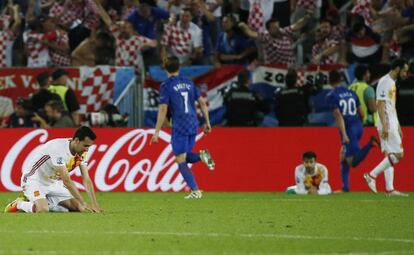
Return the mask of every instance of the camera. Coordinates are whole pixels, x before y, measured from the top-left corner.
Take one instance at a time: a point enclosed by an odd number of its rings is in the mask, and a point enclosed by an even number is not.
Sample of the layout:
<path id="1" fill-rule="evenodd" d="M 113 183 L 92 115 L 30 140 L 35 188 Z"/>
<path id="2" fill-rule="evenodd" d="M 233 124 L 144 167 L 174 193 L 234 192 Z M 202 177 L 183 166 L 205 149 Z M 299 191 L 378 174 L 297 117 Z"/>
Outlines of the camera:
<path id="1" fill-rule="evenodd" d="M 128 122 L 128 115 L 114 114 L 108 114 L 108 113 L 104 111 L 99 111 L 101 112 L 94 112 L 85 114 L 85 118 L 87 122 L 88 122 L 90 126 L 109 127 L 126 127 Z"/>
<path id="2" fill-rule="evenodd" d="M 101 127 L 125 127 L 127 126 L 129 117 L 128 114 L 121 114 L 116 106 L 112 104 L 109 104 L 104 107 L 103 107 L 101 111 L 97 112 L 87 113 L 85 115 L 85 120 L 90 126 Z"/>

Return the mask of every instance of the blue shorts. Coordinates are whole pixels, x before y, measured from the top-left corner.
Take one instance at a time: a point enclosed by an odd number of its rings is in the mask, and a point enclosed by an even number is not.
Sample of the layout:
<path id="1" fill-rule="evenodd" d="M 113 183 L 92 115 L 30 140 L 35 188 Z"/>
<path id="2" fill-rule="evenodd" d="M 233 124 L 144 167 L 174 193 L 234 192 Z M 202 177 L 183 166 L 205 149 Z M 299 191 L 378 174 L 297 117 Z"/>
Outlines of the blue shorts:
<path id="1" fill-rule="evenodd" d="M 174 135 L 173 133 L 171 140 L 172 149 L 175 156 L 179 155 L 184 153 L 191 152 L 194 146 L 195 142 L 196 134 L 192 135 Z"/>
<path id="2" fill-rule="evenodd" d="M 354 124 L 346 127 L 346 131 L 349 139 L 349 144 L 343 144 L 344 148 L 345 157 L 349 157 L 354 155 L 360 150 L 360 146 L 359 142 L 362 136 L 363 132 L 363 128 L 362 123 L 356 123 Z"/>

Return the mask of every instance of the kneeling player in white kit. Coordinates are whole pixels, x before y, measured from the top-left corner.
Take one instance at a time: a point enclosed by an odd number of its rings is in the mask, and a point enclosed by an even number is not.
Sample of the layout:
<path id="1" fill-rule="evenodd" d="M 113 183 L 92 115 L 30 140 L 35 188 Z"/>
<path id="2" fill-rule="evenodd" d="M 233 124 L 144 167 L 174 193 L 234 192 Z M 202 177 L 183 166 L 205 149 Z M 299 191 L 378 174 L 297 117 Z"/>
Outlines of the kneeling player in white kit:
<path id="1" fill-rule="evenodd" d="M 30 165 L 31 169 L 23 169 L 23 174 L 21 178 L 21 185 L 25 197 L 20 197 L 5 207 L 5 212 L 14 212 L 23 211 L 29 213 L 49 212 L 55 208 L 61 208 L 56 211 L 75 211 L 82 212 L 87 211 L 100 212 L 102 211 L 97 203 L 93 185 L 88 173 L 88 169 L 85 161 L 86 153 L 88 149 L 96 138 L 95 134 L 89 127 L 83 126 L 76 130 L 72 139 L 68 138 L 54 139 L 47 142 L 38 150 Z M 75 169 L 78 165 L 80 168 L 85 188 L 91 201 L 91 207 L 86 203 L 73 182 L 70 177 L 69 172 Z"/>
<path id="2" fill-rule="evenodd" d="M 397 115 L 396 106 L 396 96 L 397 90 L 395 82 L 399 78 L 404 79 L 407 77 L 408 65 L 403 59 L 395 59 L 391 65 L 391 71 L 379 80 L 376 93 L 379 119 L 377 125 L 377 129 L 381 139 L 381 148 L 385 155 L 385 158 L 369 173 L 365 173 L 364 177 L 367 182 L 369 188 L 375 193 L 377 193 L 376 182 L 376 178 L 380 173 L 384 172 L 387 196 L 409 196 L 394 189 L 393 181 L 394 179 L 394 165 L 398 163 L 404 156 L 402 142 L 402 132 Z"/>
<path id="3" fill-rule="evenodd" d="M 307 194 L 320 195 L 325 195 L 333 193 L 328 182 L 328 171 L 326 167 L 322 164 L 316 162 L 316 155 L 313 151 L 308 151 L 303 154 L 303 164 L 296 167 L 295 172 L 295 177 L 296 185 L 287 188 L 286 192 L 290 194 L 299 194 L 303 195 Z"/>

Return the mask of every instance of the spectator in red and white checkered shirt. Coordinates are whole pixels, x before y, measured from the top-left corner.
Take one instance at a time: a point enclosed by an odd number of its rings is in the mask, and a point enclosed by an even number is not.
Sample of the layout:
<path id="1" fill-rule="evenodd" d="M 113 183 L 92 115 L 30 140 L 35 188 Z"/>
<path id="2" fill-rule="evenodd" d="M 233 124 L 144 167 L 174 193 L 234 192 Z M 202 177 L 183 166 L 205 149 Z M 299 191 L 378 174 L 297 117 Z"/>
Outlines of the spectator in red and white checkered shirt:
<path id="1" fill-rule="evenodd" d="M 69 30 L 69 41 L 70 49 L 73 50 L 86 38 L 90 36 L 92 30 L 94 30 L 98 27 L 99 23 L 99 18 L 97 13 L 96 0 L 66 0 L 63 5 L 56 2 L 52 7 L 49 12 L 49 16 L 56 17 L 59 21 L 59 25 L 68 30 Z"/>
<path id="2" fill-rule="evenodd" d="M 203 46 L 202 41 L 202 30 L 198 26 L 191 22 L 192 17 L 191 10 L 186 7 L 182 12 L 181 16 L 179 21 L 175 24 L 175 20 L 171 20 L 169 24 L 165 26 L 163 36 L 161 42 L 161 59 L 165 59 L 168 56 L 175 56 L 179 58 L 181 64 L 186 65 L 190 65 L 194 62 L 198 61 L 202 55 Z"/>
<path id="3" fill-rule="evenodd" d="M 43 21 L 43 30 L 45 34 L 44 40 L 44 44 L 46 44 L 49 48 L 49 52 L 52 62 L 54 66 L 71 66 L 71 61 L 69 45 L 69 41 L 67 32 L 56 25 L 57 23 L 55 19 L 50 17 L 45 17 Z"/>
<path id="4" fill-rule="evenodd" d="M 7 5 L 7 12 L 11 14 L 11 17 L 5 14 L 0 15 L 0 68 L 5 67 L 10 67 L 12 64 L 12 55 L 13 45 L 14 41 L 18 35 L 21 23 L 21 20 L 19 14 L 19 5 Z M 12 22 L 12 26 L 10 26 L 10 21 Z"/>
<path id="5" fill-rule="evenodd" d="M 39 17 L 29 22 L 29 30 L 23 33 L 23 40 L 25 44 L 25 52 L 27 56 L 27 67 L 47 67 L 51 61 L 49 53 L 49 49 L 45 41 L 45 35 L 42 30 L 42 21 Z"/>
<path id="6" fill-rule="evenodd" d="M 112 33 L 116 40 L 116 45 L 115 64 L 118 66 L 133 66 L 138 74 L 142 73 L 144 67 L 143 62 L 141 51 L 142 49 L 150 47 L 155 48 L 157 45 L 157 41 L 138 35 L 134 30 L 133 24 L 128 21 L 124 21 L 116 24 L 113 23 L 108 13 L 104 10 L 102 6 L 98 4 L 98 12 L 104 22 L 110 29 Z"/>
<path id="7" fill-rule="evenodd" d="M 66 0 L 63 4 L 56 2 L 51 8 L 49 12 L 49 16 L 58 18 L 59 24 L 66 28 L 70 28 L 75 20 L 79 20 L 86 28 L 90 30 L 94 29 L 98 26 L 99 22 L 96 5 L 94 0 Z"/>
<path id="8" fill-rule="evenodd" d="M 239 26 L 244 32 L 248 36 L 256 39 L 263 44 L 264 58 L 264 64 L 283 64 L 290 65 L 295 62 L 295 57 L 293 49 L 294 40 L 293 36 L 293 32 L 298 31 L 304 26 L 310 17 L 308 15 L 303 18 L 294 24 L 284 28 L 280 28 L 278 20 L 272 19 L 265 23 L 267 31 L 263 32 L 257 32 L 252 29 L 245 23 L 240 23 Z"/>
<path id="9" fill-rule="evenodd" d="M 338 39 L 333 36 L 332 32 L 332 28 L 330 22 L 325 20 L 320 23 L 320 38 L 313 46 L 312 51 L 313 63 L 322 65 L 329 64 L 333 64 L 338 63 L 339 57 L 339 53 L 340 47 Z"/>
<path id="10" fill-rule="evenodd" d="M 19 14 L 19 9 L 18 5 L 10 5 L 6 8 L 11 12 L 13 19 L 13 23 L 11 27 L 9 27 L 10 17 L 4 14 L 0 16 L 0 68 L 6 67 L 10 67 L 12 64 L 12 50 L 13 44 L 19 32 L 21 21 Z"/>

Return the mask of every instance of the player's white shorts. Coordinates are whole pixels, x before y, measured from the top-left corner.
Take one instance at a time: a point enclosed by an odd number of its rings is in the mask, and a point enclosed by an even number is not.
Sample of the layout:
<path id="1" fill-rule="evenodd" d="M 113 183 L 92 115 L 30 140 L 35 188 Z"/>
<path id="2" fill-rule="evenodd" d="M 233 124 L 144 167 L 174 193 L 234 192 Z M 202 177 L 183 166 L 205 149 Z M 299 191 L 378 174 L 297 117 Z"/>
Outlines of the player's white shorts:
<path id="1" fill-rule="evenodd" d="M 39 199 L 47 199 L 50 206 L 57 206 L 60 202 L 71 199 L 73 197 L 67 188 L 63 186 L 63 181 L 57 181 L 50 185 L 44 185 L 35 180 L 28 180 L 28 182 L 22 185 L 24 195 L 29 199 L 29 201 L 33 202 Z"/>
<path id="2" fill-rule="evenodd" d="M 403 151 L 402 140 L 398 130 L 390 130 L 388 134 L 388 138 L 385 140 L 381 138 L 380 138 L 381 142 L 381 148 L 383 152 L 392 153 L 402 153 Z M 378 130 L 380 137 L 381 137 L 381 130 Z"/>

